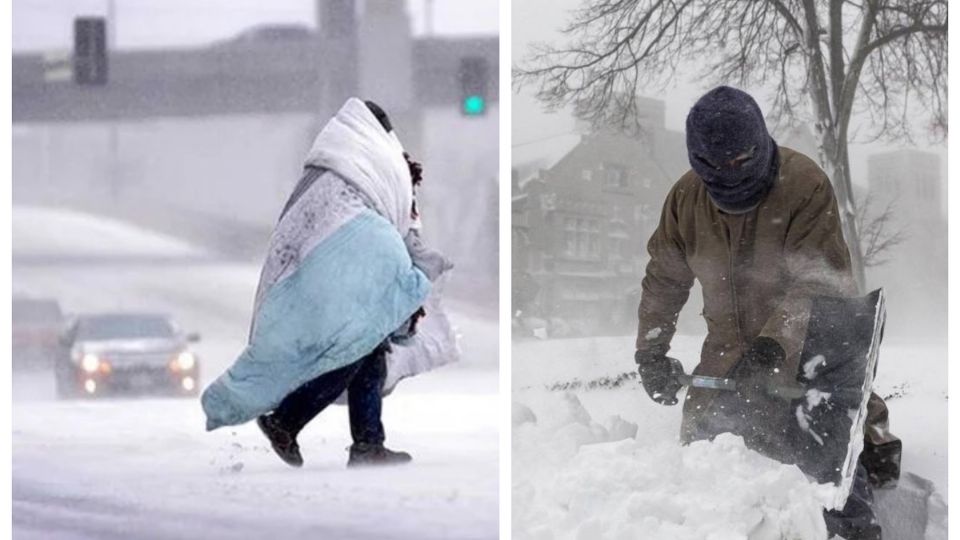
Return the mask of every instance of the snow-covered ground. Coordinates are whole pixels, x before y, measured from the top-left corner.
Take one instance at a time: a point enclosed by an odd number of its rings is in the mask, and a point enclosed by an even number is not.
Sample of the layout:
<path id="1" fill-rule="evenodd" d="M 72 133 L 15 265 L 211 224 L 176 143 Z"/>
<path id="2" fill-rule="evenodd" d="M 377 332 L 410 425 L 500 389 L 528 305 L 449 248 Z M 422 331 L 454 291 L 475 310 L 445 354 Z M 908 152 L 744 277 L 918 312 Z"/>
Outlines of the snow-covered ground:
<path id="1" fill-rule="evenodd" d="M 120 255 L 162 256 L 184 256 L 199 255 L 200 251 L 186 242 L 114 220 L 65 209 L 52 209 L 41 207 L 26 206 L 16 208 L 13 214 L 12 225 L 13 250 L 18 256 L 43 255 L 115 256 Z"/>
<path id="2" fill-rule="evenodd" d="M 492 538 L 498 534 L 497 324 L 495 315 L 470 304 L 449 305 L 452 320 L 460 329 L 465 354 L 461 363 L 402 382 L 385 402 L 384 421 L 390 446 L 412 452 L 415 461 L 408 466 L 373 470 L 345 470 L 346 448 L 350 443 L 346 407 L 333 407 L 322 414 L 300 435 L 306 465 L 301 469 L 289 469 L 272 452 L 254 424 L 207 433 L 197 399 L 109 399 L 94 401 L 54 401 L 53 380 L 49 372 L 17 373 L 14 379 L 13 430 L 13 521 L 15 538 L 270 538 L 282 534 L 284 538 Z M 259 270 L 258 266 L 217 260 L 187 243 L 117 222 L 58 210 L 32 208 L 15 210 L 13 293 L 57 298 L 66 311 L 143 310 L 170 312 L 186 331 L 198 331 L 204 339 L 195 347 L 201 361 L 203 382 L 210 381 L 231 363 L 243 347 Z"/>
<path id="3" fill-rule="evenodd" d="M 514 413 L 513 450 L 513 532 L 517 539 L 632 538 L 642 529 L 644 538 L 748 538 L 752 540 L 786 538 L 817 539 L 826 536 L 810 519 L 824 494 L 821 488 L 806 481 L 795 467 L 782 466 L 746 450 L 738 438 L 681 447 L 678 442 L 681 408 L 661 406 L 649 399 L 635 378 L 611 384 L 619 375 L 632 370 L 633 337 L 516 342 L 512 356 Z M 892 431 L 904 440 L 903 470 L 930 479 L 943 500 L 947 492 L 947 391 L 945 347 L 887 343 L 882 346 L 876 391 L 888 400 Z M 699 356 L 701 338 L 677 335 L 670 354 L 682 360 L 689 372 Z M 603 389 L 589 389 L 565 384 L 605 379 L 609 382 Z M 932 526 L 926 539 L 941 538 Z"/>

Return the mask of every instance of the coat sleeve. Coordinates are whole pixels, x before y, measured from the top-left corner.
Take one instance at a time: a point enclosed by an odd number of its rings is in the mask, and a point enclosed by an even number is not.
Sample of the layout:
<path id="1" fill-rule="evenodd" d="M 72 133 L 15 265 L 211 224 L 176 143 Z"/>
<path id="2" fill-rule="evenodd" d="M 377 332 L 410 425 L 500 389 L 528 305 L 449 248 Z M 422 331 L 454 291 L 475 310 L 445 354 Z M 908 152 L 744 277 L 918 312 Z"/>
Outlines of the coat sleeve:
<path id="1" fill-rule="evenodd" d="M 784 266 L 787 288 L 785 296 L 763 327 L 760 335 L 774 339 L 783 347 L 787 358 L 799 357 L 805 337 L 813 296 L 851 296 L 857 293 L 852 273 L 849 250 L 843 236 L 837 203 L 831 183 L 823 171 L 812 161 L 797 173 L 815 178 L 814 187 L 806 195 L 792 214 L 785 239 L 784 252 Z"/>
<path id="2" fill-rule="evenodd" d="M 637 350 L 660 349 L 664 354 L 668 350 L 671 339 L 676 330 L 676 325 L 679 313 L 686 302 L 695 277 L 686 262 L 685 248 L 678 221 L 679 197 L 682 192 L 676 185 L 668 195 L 663 207 L 659 224 L 648 242 L 647 247 L 650 257 L 642 283 L 642 294 L 638 312 L 639 320 L 636 344 Z"/>

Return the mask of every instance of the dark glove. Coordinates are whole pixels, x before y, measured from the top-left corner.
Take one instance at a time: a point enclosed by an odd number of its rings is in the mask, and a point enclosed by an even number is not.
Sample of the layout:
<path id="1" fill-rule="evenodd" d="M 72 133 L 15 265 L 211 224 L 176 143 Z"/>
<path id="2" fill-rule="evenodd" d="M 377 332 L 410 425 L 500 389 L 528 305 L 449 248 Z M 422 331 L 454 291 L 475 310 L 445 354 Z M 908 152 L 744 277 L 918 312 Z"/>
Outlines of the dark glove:
<path id="1" fill-rule="evenodd" d="M 417 334 L 417 327 L 419 322 L 426 314 L 425 308 L 421 307 L 399 328 L 388 336 L 388 341 L 392 343 L 401 345 L 405 344 Z"/>
<path id="2" fill-rule="evenodd" d="M 409 332 L 411 335 L 416 334 L 417 330 L 417 326 L 419 322 L 422 318 L 426 316 L 426 312 L 424 308 L 420 307 L 411 317 L 409 326 L 410 330 Z"/>
<path id="3" fill-rule="evenodd" d="M 652 349 L 648 350 L 636 350 L 635 359 L 644 389 L 655 402 L 665 405 L 674 405 L 678 403 L 676 394 L 682 387 L 678 381 L 674 369 L 674 361 L 668 357 L 662 349 Z"/>

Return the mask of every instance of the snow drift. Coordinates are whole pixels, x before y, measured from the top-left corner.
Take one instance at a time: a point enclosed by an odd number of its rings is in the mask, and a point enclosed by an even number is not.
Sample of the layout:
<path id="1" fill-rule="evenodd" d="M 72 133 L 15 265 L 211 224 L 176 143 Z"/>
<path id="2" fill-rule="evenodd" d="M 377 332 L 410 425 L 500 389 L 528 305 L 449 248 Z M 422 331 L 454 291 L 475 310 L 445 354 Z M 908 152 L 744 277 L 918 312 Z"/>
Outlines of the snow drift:
<path id="1" fill-rule="evenodd" d="M 784 465 L 747 449 L 740 438 L 725 433 L 712 442 L 702 441 L 683 447 L 677 441 L 647 440 L 637 427 L 615 415 L 602 424 L 594 420 L 573 394 L 567 393 L 549 408 L 560 413 L 551 421 L 541 421 L 522 404 L 514 409 L 513 524 L 515 538 L 550 539 L 628 538 L 686 540 L 713 540 L 736 539 L 765 540 L 796 539 L 808 540 L 827 539 L 821 508 L 830 502 L 835 487 L 811 483 L 797 467 Z"/>

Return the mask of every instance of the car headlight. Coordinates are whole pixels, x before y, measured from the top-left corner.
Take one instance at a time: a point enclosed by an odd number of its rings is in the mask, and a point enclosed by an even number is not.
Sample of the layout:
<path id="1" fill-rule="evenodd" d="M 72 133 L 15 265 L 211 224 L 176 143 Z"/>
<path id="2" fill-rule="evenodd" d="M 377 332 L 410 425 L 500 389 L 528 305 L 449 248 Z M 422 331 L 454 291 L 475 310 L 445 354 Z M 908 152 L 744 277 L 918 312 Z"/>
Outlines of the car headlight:
<path id="1" fill-rule="evenodd" d="M 187 371 L 191 370 L 195 366 L 196 362 L 195 356 L 189 351 L 185 351 L 180 353 L 177 357 L 175 362 L 177 368 L 181 371 Z"/>
<path id="2" fill-rule="evenodd" d="M 83 355 L 81 362 L 81 366 L 83 370 L 89 373 L 93 373 L 97 371 L 100 365 L 100 360 L 98 356 L 91 353 L 87 353 Z"/>

